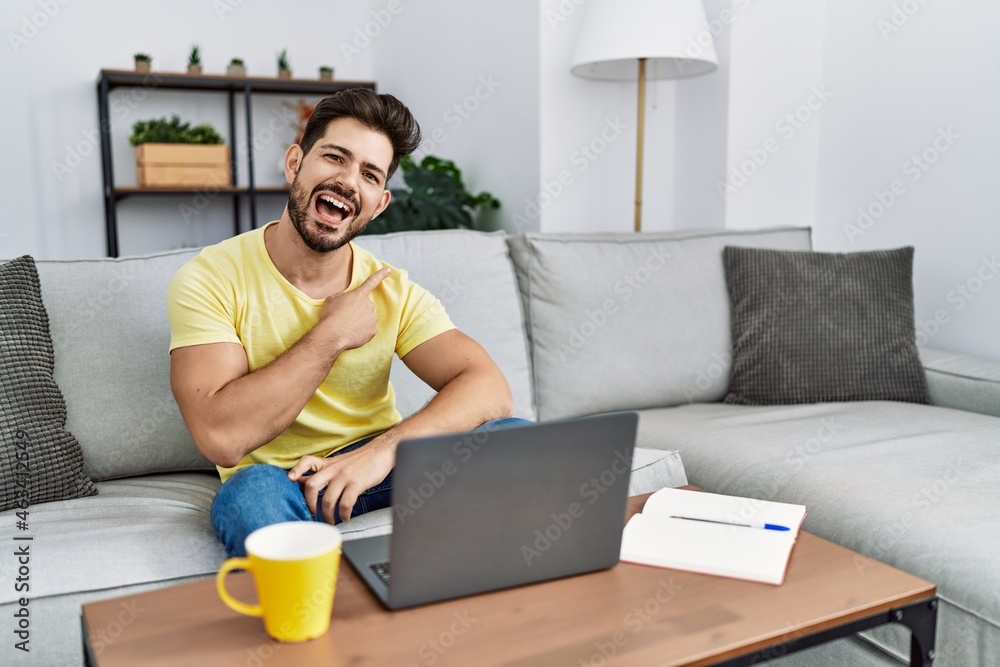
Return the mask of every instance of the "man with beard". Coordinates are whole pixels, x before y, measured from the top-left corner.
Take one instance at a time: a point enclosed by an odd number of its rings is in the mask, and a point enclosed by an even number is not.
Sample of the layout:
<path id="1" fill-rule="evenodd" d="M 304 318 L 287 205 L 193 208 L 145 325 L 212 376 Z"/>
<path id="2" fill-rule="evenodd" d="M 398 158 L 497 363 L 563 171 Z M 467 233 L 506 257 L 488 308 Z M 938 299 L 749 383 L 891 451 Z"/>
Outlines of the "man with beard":
<path id="1" fill-rule="evenodd" d="M 291 193 L 280 220 L 207 248 L 178 271 L 168 291 L 172 390 L 196 446 L 218 467 L 223 483 L 212 505 L 212 524 L 230 555 L 243 555 L 245 535 L 265 525 L 289 520 L 345 521 L 354 515 L 389 505 L 395 447 L 401 440 L 441 433 L 511 425 L 512 396 L 504 376 L 480 345 L 454 327 L 437 299 L 397 270 L 350 241 L 391 203 L 386 184 L 402 158 L 420 145 L 419 127 L 407 108 L 392 96 L 354 88 L 321 100 L 305 128 L 301 144 L 289 147 L 283 162 Z M 438 394 L 422 410 L 402 421 L 388 376 L 394 353 Z"/>

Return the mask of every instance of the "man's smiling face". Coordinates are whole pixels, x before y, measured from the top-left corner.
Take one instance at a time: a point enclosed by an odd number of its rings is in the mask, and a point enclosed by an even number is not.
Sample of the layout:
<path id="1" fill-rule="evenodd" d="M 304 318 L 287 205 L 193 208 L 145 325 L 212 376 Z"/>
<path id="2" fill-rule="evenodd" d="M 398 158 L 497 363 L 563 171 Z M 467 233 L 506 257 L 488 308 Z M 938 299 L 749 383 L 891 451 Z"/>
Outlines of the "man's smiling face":
<path id="1" fill-rule="evenodd" d="M 388 169 L 393 157 L 393 149 L 388 137 L 351 118 L 343 117 L 329 122 L 325 133 L 311 148 L 308 154 L 300 155 L 298 161 L 286 162 L 286 178 L 292 178 L 288 207 L 289 217 L 304 243 L 315 252 L 325 253 L 338 249 L 362 232 L 371 220 L 389 204 L 390 194 L 385 188 Z"/>

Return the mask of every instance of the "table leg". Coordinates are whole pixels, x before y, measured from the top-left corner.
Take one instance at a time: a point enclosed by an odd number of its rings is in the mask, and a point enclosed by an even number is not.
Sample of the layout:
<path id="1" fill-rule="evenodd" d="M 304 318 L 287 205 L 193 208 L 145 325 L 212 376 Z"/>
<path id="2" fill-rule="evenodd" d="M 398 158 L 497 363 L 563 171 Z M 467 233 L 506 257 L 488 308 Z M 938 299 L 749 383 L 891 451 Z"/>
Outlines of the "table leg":
<path id="1" fill-rule="evenodd" d="M 894 621 L 907 627 L 911 632 L 911 642 L 910 663 L 911 667 L 924 667 L 932 664 L 935 656 L 936 622 L 937 618 L 938 598 L 918 603 L 893 611 Z"/>

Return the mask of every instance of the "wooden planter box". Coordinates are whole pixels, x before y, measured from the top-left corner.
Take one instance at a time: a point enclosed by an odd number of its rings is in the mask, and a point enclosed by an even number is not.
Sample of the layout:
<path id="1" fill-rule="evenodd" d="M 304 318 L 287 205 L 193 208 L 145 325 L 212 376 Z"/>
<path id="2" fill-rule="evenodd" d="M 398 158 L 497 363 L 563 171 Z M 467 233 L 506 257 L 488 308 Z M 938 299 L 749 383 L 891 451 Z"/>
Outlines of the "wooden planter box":
<path id="1" fill-rule="evenodd" d="M 138 187 L 192 187 L 205 186 L 222 187 L 231 185 L 230 147 L 226 145 L 170 144 L 148 143 L 136 146 L 137 183 Z"/>

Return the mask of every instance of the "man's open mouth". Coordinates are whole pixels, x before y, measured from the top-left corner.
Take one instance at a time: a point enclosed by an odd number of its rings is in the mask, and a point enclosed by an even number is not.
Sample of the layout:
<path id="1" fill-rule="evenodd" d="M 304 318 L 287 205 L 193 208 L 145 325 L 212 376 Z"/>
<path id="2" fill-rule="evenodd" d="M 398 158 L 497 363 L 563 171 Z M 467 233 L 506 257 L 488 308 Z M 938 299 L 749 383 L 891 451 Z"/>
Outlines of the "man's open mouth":
<path id="1" fill-rule="evenodd" d="M 354 212 L 354 208 L 352 204 L 346 200 L 334 194 L 324 192 L 317 195 L 314 201 L 313 207 L 320 221 L 325 224 L 334 227 L 339 225 L 353 216 Z"/>

